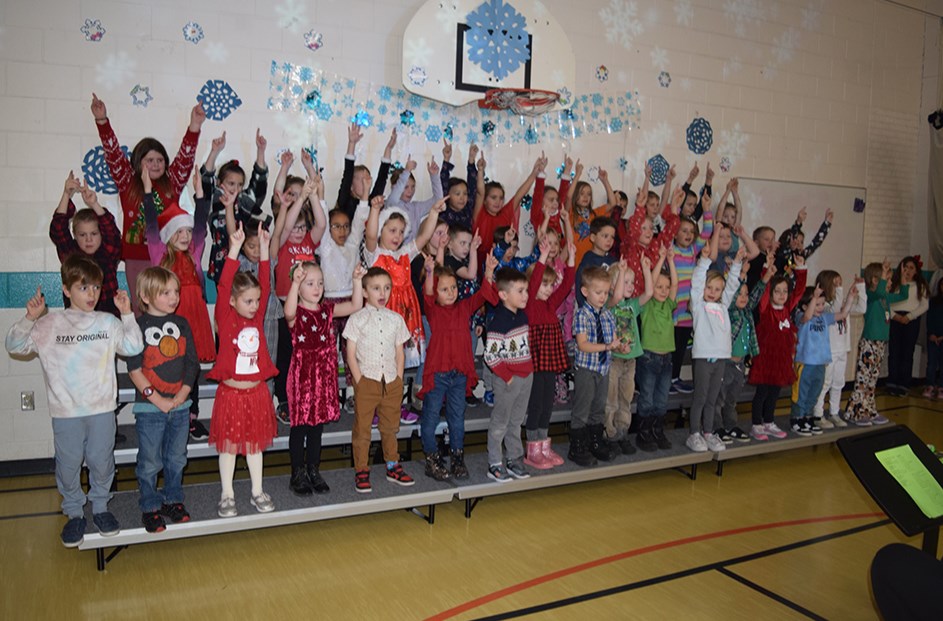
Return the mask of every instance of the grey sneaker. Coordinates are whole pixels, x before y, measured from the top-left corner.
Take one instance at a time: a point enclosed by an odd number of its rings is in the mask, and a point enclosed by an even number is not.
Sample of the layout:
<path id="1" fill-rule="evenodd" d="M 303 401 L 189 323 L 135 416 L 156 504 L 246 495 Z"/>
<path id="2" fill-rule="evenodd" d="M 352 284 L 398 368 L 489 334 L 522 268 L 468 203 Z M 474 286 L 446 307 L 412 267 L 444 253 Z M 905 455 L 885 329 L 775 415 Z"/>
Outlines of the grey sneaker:
<path id="1" fill-rule="evenodd" d="M 217 512 L 219 516 L 225 518 L 234 517 L 238 515 L 234 498 L 230 497 L 223 497 L 219 503 Z"/>
<path id="2" fill-rule="evenodd" d="M 512 480 L 504 466 L 500 464 L 489 465 L 487 477 L 499 483 L 505 483 Z"/>
<path id="3" fill-rule="evenodd" d="M 270 496 L 264 492 L 262 492 L 257 496 L 253 496 L 250 500 L 250 504 L 256 508 L 259 513 L 266 513 L 274 511 L 275 507 L 273 502 Z"/>
<path id="4" fill-rule="evenodd" d="M 833 424 L 834 427 L 840 428 L 847 427 L 848 423 L 842 418 L 840 414 L 832 415 L 827 419 Z"/>
<path id="5" fill-rule="evenodd" d="M 685 443 L 686 446 L 691 450 L 695 452 L 706 452 L 708 449 L 708 445 L 701 433 L 691 433 Z"/>
<path id="6" fill-rule="evenodd" d="M 60 538 L 63 545 L 68 548 L 78 547 L 84 540 L 84 534 L 86 530 L 86 520 L 82 517 L 70 518 L 64 526 L 61 532 Z"/>
<path id="7" fill-rule="evenodd" d="M 116 536 L 120 531 L 120 524 L 112 513 L 108 511 L 107 511 L 93 515 L 93 522 L 101 535 L 104 537 Z"/>
<path id="8" fill-rule="evenodd" d="M 707 449 L 714 452 L 720 452 L 726 450 L 726 445 L 717 434 L 710 434 L 705 437 Z"/>
<path id="9" fill-rule="evenodd" d="M 823 416 L 824 417 L 816 417 L 814 420 L 814 424 L 818 426 L 821 429 L 833 429 L 835 426 L 831 419 Z"/>
<path id="10" fill-rule="evenodd" d="M 529 473 L 526 469 L 521 459 L 516 460 L 508 460 L 506 463 L 506 469 L 508 474 L 514 478 L 519 479 L 525 479 L 530 477 Z"/>

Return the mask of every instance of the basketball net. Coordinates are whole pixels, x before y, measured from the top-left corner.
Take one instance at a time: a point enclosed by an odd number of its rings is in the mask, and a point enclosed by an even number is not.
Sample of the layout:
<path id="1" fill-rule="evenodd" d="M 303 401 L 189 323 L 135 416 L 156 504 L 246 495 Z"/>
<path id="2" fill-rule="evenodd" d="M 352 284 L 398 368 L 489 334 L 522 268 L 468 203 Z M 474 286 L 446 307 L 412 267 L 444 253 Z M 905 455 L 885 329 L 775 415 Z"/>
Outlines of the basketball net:
<path id="1" fill-rule="evenodd" d="M 560 98 L 560 94 L 552 91 L 532 89 L 519 89 L 507 88 L 505 89 L 491 89 L 487 91 L 484 98 L 478 102 L 480 108 L 491 109 L 509 109 L 517 114 L 525 116 L 537 116 L 552 110 Z"/>

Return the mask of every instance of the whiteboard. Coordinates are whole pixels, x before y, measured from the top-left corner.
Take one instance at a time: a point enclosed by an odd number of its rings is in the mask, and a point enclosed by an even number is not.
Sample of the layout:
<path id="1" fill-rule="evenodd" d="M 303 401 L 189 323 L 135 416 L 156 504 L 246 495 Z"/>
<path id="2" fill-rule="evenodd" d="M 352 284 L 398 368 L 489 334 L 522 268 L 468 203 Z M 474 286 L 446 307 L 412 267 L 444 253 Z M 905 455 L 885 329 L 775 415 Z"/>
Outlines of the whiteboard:
<path id="1" fill-rule="evenodd" d="M 763 179 L 740 178 L 740 195 L 744 212 L 742 222 L 748 234 L 761 225 L 768 225 L 775 229 L 777 237 L 794 223 L 797 214 L 802 207 L 806 205 L 808 215 L 802 228 L 808 245 L 822 223 L 827 207 L 834 211 L 833 223 L 827 239 L 808 261 L 808 282 L 813 285 L 815 276 L 823 269 L 837 270 L 847 284 L 851 275 L 859 273 L 862 267 L 864 222 L 864 212 L 856 213 L 854 209 L 856 199 L 866 200 L 865 188 Z M 723 191 L 722 186 L 718 185 L 715 194 Z"/>

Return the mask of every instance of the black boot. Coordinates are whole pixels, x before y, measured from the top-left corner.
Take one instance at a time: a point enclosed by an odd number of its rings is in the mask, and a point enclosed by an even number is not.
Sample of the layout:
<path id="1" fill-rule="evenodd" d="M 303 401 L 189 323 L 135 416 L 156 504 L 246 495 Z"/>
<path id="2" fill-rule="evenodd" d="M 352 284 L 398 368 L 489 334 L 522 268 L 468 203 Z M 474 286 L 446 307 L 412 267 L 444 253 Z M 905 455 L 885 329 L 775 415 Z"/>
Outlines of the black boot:
<path id="1" fill-rule="evenodd" d="M 654 452 L 658 447 L 653 431 L 653 427 L 655 422 L 655 417 L 649 416 L 644 417 L 640 417 L 639 426 L 636 443 L 639 449 L 648 452 Z"/>
<path id="2" fill-rule="evenodd" d="M 312 495 L 313 491 L 307 472 L 304 467 L 293 468 L 293 470 L 289 485 L 292 492 L 299 496 L 308 496 Z"/>
<path id="3" fill-rule="evenodd" d="M 425 462 L 425 475 L 439 481 L 449 480 L 450 476 L 449 472 L 442 461 L 438 452 L 427 454 Z"/>
<path id="4" fill-rule="evenodd" d="M 318 494 L 328 493 L 331 490 L 329 486 L 320 474 L 318 466 L 309 464 L 306 468 L 307 473 L 310 484 L 314 492 Z"/>
<path id="5" fill-rule="evenodd" d="M 631 455 L 637 453 L 636 447 L 631 444 L 628 433 L 627 431 L 625 435 L 618 443 L 618 445 L 621 450 L 621 453 L 625 455 Z"/>
<path id="6" fill-rule="evenodd" d="M 590 435 L 589 440 L 589 449 L 593 456 L 600 461 L 611 461 L 614 456 L 610 451 L 609 444 L 605 436 L 603 425 L 599 424 L 595 424 L 587 427 Z"/>
<path id="7" fill-rule="evenodd" d="M 569 451 L 567 456 L 569 460 L 581 466 L 586 467 L 595 466 L 597 463 L 596 457 L 590 452 L 589 445 L 588 428 L 570 429 L 570 442 Z"/>
<path id="8" fill-rule="evenodd" d="M 464 461 L 464 453 L 463 449 L 452 449 L 450 456 L 450 475 L 456 479 L 466 479 L 469 477 L 469 473 Z"/>
<path id="9" fill-rule="evenodd" d="M 658 448 L 662 450 L 672 449 L 672 444 L 665 434 L 664 429 L 665 415 L 659 415 L 654 418 L 653 428 L 652 429 L 654 438 Z"/>

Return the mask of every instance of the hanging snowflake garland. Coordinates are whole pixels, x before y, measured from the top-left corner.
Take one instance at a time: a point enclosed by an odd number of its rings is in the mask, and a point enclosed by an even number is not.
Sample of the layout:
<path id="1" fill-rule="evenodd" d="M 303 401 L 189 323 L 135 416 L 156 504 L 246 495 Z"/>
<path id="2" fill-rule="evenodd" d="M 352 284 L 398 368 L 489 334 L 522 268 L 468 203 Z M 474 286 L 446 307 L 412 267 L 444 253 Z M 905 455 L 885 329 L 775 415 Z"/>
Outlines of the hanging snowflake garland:
<path id="1" fill-rule="evenodd" d="M 305 46 L 312 52 L 319 50 L 323 45 L 323 37 L 322 33 L 311 30 L 304 34 Z"/>
<path id="2" fill-rule="evenodd" d="M 204 32 L 200 24 L 193 21 L 190 21 L 183 26 L 182 31 L 185 40 L 195 45 L 199 43 L 204 37 Z"/>
<path id="3" fill-rule="evenodd" d="M 104 156 L 104 150 L 100 145 L 88 151 L 84 157 L 81 169 L 87 184 L 94 190 L 100 193 L 113 195 L 118 193 L 117 187 L 111 175 Z M 121 150 L 125 156 L 129 157 L 129 148 L 126 146 L 121 146 Z"/>
<path id="4" fill-rule="evenodd" d="M 304 106 L 310 110 L 315 111 L 321 103 L 321 96 L 320 91 L 316 90 L 312 90 L 305 96 Z"/>
<path id="5" fill-rule="evenodd" d="M 482 123 L 482 134 L 487 138 L 491 138 L 495 131 L 496 127 L 494 123 L 490 120 Z"/>
<path id="6" fill-rule="evenodd" d="M 405 110 L 400 113 L 400 124 L 407 127 L 411 126 L 415 124 L 415 113 L 411 110 Z"/>
<path id="7" fill-rule="evenodd" d="M 502 0 L 487 0 L 467 15 L 466 22 L 469 28 L 465 34 L 465 41 L 469 47 L 469 60 L 480 67 L 485 72 L 499 80 L 506 78 L 531 58 L 530 43 L 530 36 L 526 29 L 526 19 L 514 7 Z"/>
<path id="8" fill-rule="evenodd" d="M 668 71 L 661 71 L 658 75 L 658 81 L 661 87 L 666 88 L 670 87 L 671 81 L 671 77 Z"/>
<path id="9" fill-rule="evenodd" d="M 539 140 L 539 136 L 537 132 L 533 126 L 529 126 L 524 133 L 524 141 L 528 144 L 532 145 L 536 144 Z"/>
<path id="10" fill-rule="evenodd" d="M 105 28 L 102 25 L 101 20 L 93 20 L 87 18 L 80 30 L 84 35 L 87 41 L 94 42 L 100 42 L 106 32 Z"/>
<path id="11" fill-rule="evenodd" d="M 129 93 L 132 99 L 132 103 L 134 106 L 138 106 L 146 108 L 153 99 L 150 93 L 149 87 L 136 84 Z"/>
<path id="12" fill-rule="evenodd" d="M 371 115 L 364 110 L 360 108 L 355 115 L 351 119 L 352 124 L 362 127 L 368 127 L 372 124 L 372 119 Z"/>
<path id="13" fill-rule="evenodd" d="M 710 150 L 713 143 L 713 131 L 709 122 L 704 117 L 696 117 L 687 128 L 686 133 L 686 139 L 689 150 L 695 154 L 702 155 L 706 153 Z"/>
<path id="14" fill-rule="evenodd" d="M 225 119 L 241 105 L 242 101 L 227 81 L 221 80 L 208 80 L 201 89 L 197 97 L 197 101 L 201 102 L 206 113 L 207 119 L 218 121 Z"/>
<path id="15" fill-rule="evenodd" d="M 657 186 L 664 185 L 667 179 L 667 174 L 670 167 L 667 161 L 661 154 L 657 154 L 657 155 L 648 160 L 648 165 L 652 171 L 649 180 L 652 185 Z"/>

